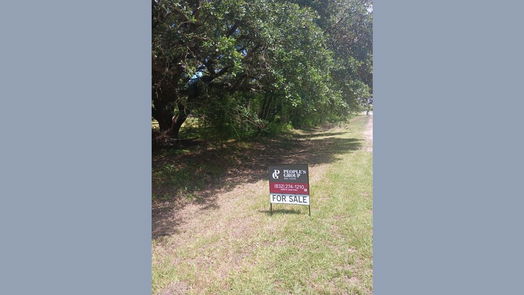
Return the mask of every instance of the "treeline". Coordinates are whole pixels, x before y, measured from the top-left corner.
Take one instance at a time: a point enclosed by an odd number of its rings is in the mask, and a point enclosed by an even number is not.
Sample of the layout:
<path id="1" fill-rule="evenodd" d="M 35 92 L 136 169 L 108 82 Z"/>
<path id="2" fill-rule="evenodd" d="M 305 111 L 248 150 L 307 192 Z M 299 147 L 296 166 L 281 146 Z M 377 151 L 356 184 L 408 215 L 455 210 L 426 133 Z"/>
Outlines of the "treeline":
<path id="1" fill-rule="evenodd" d="M 267 132 L 276 132 L 286 126 L 301 127 L 313 126 L 326 121 L 344 120 L 349 113 L 359 110 L 361 98 L 370 98 L 372 91 L 372 7 L 368 0 L 152 0 L 152 54 L 153 86 L 152 117 L 158 121 L 161 136 L 178 138 L 180 128 L 189 116 L 197 118 L 200 123 L 227 136 L 244 136 Z"/>

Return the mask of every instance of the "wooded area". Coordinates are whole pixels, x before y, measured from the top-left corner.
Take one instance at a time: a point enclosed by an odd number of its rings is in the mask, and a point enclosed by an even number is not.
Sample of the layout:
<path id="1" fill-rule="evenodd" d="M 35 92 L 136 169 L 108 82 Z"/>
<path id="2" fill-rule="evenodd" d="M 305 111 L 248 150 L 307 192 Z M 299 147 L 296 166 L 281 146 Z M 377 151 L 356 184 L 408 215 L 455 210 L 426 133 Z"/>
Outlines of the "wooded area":
<path id="1" fill-rule="evenodd" d="M 372 5 L 370 0 L 344 0 L 332 1 L 310 0 L 152 0 L 153 21 L 152 52 L 153 87 L 152 116 L 158 123 L 159 130 L 153 134 L 155 138 L 179 138 L 181 127 L 189 117 L 195 118 L 199 126 L 224 138 L 277 133 L 286 128 L 312 127 L 321 123 L 345 120 L 350 113 L 359 111 L 372 95 Z"/>

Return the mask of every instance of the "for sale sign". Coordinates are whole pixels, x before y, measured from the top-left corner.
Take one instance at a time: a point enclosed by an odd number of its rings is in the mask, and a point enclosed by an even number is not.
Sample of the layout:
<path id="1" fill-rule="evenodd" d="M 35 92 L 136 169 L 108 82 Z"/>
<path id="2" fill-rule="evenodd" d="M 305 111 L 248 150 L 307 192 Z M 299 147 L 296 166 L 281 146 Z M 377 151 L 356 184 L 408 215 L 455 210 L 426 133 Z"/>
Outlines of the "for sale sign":
<path id="1" fill-rule="evenodd" d="M 286 194 L 270 194 L 270 201 L 271 203 L 290 204 L 309 205 L 309 196 L 307 195 Z"/>
<path id="2" fill-rule="evenodd" d="M 270 198 L 270 203 L 305 205 L 310 205 L 309 173 L 307 164 L 296 164 L 294 165 L 280 165 L 270 166 L 268 170 L 269 174 Z"/>

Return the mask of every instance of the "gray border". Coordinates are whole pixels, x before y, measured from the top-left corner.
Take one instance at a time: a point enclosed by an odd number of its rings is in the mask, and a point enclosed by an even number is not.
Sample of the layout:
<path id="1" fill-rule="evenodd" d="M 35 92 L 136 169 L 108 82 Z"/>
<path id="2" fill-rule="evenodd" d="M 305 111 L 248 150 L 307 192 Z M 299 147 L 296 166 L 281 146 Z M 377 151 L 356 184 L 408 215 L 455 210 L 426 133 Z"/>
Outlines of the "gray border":
<path id="1" fill-rule="evenodd" d="M 151 1 L 96 1 L 0 1 L 0 125 L 1 142 L 0 165 L 0 294 L 151 294 L 151 187 L 150 106 L 151 84 L 150 72 L 151 28 Z"/>
<path id="2" fill-rule="evenodd" d="M 522 30 L 524 23 L 522 1 L 385 1 L 377 0 L 374 9 L 374 103 L 374 294 L 524 294 L 521 280 L 524 244 L 522 236 L 524 194 L 522 188 L 524 105 L 522 90 L 522 71 L 524 67 Z"/>

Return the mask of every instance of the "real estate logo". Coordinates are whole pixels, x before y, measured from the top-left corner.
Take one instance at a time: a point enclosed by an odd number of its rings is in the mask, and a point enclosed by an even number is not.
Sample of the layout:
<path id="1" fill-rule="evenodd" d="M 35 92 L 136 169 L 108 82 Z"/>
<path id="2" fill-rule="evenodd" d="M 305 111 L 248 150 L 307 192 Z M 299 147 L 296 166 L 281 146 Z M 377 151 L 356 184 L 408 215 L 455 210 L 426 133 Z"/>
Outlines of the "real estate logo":
<path id="1" fill-rule="evenodd" d="M 280 174 L 280 170 L 277 170 L 275 169 L 272 175 L 273 180 L 274 179 L 278 179 L 278 175 Z"/>

